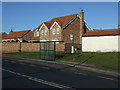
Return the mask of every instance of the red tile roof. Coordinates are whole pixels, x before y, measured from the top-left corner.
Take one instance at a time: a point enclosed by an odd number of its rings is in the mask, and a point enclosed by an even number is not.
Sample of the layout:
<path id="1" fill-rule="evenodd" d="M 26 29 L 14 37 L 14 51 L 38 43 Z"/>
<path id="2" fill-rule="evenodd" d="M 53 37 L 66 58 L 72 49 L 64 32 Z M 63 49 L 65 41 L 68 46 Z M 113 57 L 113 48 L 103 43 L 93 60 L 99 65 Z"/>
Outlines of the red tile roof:
<path id="1" fill-rule="evenodd" d="M 29 30 L 24 30 L 26 31 L 22 31 L 12 32 L 5 37 L 3 38 L 6 39 L 12 39 L 17 38 L 21 38 L 29 32 L 31 31 Z"/>
<path id="2" fill-rule="evenodd" d="M 77 16 L 77 14 L 73 14 L 73 15 L 64 16 L 51 19 L 50 21 L 44 22 L 45 26 L 46 25 L 49 29 L 55 21 L 59 23 L 58 24 L 62 27 L 63 27 L 75 17 Z M 35 29 L 34 28 L 34 32 L 37 28 L 41 28 L 39 27 L 43 24 L 42 22 L 42 24 Z"/>
<path id="3" fill-rule="evenodd" d="M 120 35 L 120 30 L 116 29 L 114 30 L 99 30 L 86 32 L 83 36 L 98 36 L 111 35 Z"/>
<path id="4" fill-rule="evenodd" d="M 4 32 L 2 33 L 0 33 L 0 35 L 7 34 Z"/>
<path id="5" fill-rule="evenodd" d="M 75 17 L 78 15 L 76 14 L 71 15 L 65 16 L 54 18 L 46 23 L 50 23 L 51 25 L 56 21 L 63 24 L 61 26 L 63 27 L 64 26 Z"/>

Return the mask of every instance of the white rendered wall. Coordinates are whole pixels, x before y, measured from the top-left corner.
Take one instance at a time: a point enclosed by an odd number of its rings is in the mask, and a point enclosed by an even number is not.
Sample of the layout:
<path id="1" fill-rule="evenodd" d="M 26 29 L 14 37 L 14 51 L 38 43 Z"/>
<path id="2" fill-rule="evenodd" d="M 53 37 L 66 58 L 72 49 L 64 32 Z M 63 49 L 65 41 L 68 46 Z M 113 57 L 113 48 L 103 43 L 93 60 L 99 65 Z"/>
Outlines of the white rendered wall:
<path id="1" fill-rule="evenodd" d="M 111 52 L 115 51 L 116 52 L 120 51 L 120 49 L 118 47 L 118 43 L 120 40 L 120 35 L 115 35 L 117 36 L 94 36 L 86 37 L 82 37 L 82 51 L 85 52 Z"/>

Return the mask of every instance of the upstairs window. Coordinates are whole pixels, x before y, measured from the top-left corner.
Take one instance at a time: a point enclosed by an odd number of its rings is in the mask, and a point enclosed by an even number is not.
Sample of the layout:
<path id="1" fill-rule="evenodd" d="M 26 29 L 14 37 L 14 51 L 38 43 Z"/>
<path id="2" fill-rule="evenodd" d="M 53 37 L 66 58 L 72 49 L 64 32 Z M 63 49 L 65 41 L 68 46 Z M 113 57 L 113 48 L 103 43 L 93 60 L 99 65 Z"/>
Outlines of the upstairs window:
<path id="1" fill-rule="evenodd" d="M 46 30 L 41 30 L 41 35 L 47 35 L 47 30 L 45 29 Z"/>
<path id="2" fill-rule="evenodd" d="M 53 28 L 53 35 L 58 34 L 59 34 L 60 30 L 59 28 Z"/>
<path id="3" fill-rule="evenodd" d="M 44 31 L 42 29 L 41 31 L 41 35 L 44 35 Z"/>
<path id="4" fill-rule="evenodd" d="M 55 27 L 53 30 L 53 35 L 57 34 L 56 33 Z"/>
<path id="5" fill-rule="evenodd" d="M 45 28 L 44 33 L 44 35 L 47 35 L 47 30 Z"/>
<path id="6" fill-rule="evenodd" d="M 59 34 L 60 30 L 59 32 L 59 28 L 57 28 L 57 32 L 55 33 Z"/>

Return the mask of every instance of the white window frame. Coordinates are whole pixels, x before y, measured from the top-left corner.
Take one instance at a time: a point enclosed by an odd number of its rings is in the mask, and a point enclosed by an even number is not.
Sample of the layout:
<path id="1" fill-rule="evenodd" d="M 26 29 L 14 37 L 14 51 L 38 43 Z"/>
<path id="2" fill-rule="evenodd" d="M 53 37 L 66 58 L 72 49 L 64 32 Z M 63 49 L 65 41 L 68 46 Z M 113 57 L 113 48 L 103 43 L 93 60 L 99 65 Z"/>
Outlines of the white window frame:
<path id="1" fill-rule="evenodd" d="M 44 35 L 47 35 L 47 29 L 44 30 Z"/>
<path id="2" fill-rule="evenodd" d="M 43 30 L 41 30 L 41 35 L 47 35 L 47 29 Z"/>
<path id="3" fill-rule="evenodd" d="M 60 30 L 60 28 L 57 28 L 56 33 L 57 34 L 59 34 Z"/>
<path id="4" fill-rule="evenodd" d="M 53 28 L 53 35 L 59 34 L 60 30 L 60 28 Z"/>
<path id="5" fill-rule="evenodd" d="M 41 31 L 41 35 L 44 35 L 44 31 L 42 29 Z"/>
<path id="6" fill-rule="evenodd" d="M 56 29 L 54 27 L 53 29 L 53 35 L 57 34 L 56 33 Z"/>

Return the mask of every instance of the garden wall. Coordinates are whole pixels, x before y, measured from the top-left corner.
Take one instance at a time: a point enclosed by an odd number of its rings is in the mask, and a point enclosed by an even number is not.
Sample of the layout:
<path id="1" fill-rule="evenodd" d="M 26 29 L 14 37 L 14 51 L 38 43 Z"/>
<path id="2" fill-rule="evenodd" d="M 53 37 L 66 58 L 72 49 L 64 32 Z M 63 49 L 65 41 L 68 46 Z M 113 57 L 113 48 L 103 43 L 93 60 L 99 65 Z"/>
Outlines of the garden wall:
<path id="1" fill-rule="evenodd" d="M 9 52 L 39 52 L 40 50 L 40 43 L 27 43 L 13 42 L 3 42 L 2 45 L 2 50 L 0 52 L 4 52 L 2 53 Z M 60 44 L 56 44 L 56 51 L 64 51 L 65 47 L 65 44 L 63 43 L 58 43 Z"/>

